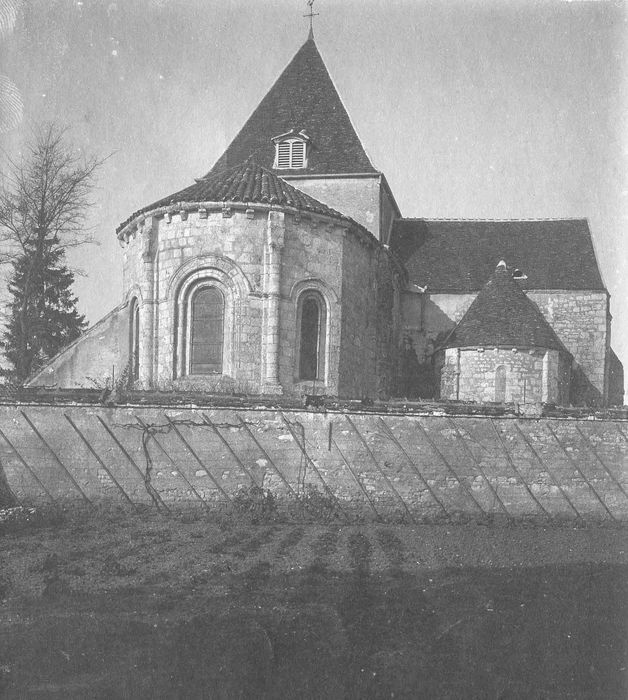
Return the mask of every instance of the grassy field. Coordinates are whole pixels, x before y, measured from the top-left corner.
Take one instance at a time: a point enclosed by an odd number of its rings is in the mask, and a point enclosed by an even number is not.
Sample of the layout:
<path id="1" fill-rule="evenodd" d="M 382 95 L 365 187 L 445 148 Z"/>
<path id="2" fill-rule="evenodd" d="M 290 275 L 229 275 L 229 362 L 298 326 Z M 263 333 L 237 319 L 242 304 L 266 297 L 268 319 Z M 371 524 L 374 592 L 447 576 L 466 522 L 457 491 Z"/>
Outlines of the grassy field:
<path id="1" fill-rule="evenodd" d="M 302 523 L 249 523 L 229 516 L 213 522 L 190 516 L 130 515 L 118 514 L 58 518 L 56 522 L 0 530 L 0 697 L 7 698 L 354 698 L 567 699 L 623 700 L 627 696 L 628 542 L 623 529 L 525 526 L 491 527 L 476 525 L 343 525 Z"/>

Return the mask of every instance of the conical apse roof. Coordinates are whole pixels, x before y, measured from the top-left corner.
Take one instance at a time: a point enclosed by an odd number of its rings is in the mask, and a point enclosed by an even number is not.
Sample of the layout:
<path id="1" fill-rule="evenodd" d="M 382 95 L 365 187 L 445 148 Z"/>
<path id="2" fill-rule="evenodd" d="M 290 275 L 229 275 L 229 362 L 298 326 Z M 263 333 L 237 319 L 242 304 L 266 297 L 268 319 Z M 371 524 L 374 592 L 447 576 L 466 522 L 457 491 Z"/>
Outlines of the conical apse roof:
<path id="1" fill-rule="evenodd" d="M 527 296 L 513 277 L 512 270 L 501 260 L 489 281 L 479 293 L 463 317 L 441 346 L 446 348 L 459 347 L 507 347 L 528 348 L 535 347 L 567 351 L 535 303 Z"/>
<path id="2" fill-rule="evenodd" d="M 308 156 L 308 163 L 305 169 L 282 171 L 288 174 L 340 174 L 376 172 L 364 150 L 311 35 L 294 57 L 210 172 L 213 173 L 233 167 L 252 156 L 264 167 L 273 168 L 275 149 L 272 139 L 293 130 L 306 132 L 311 145 Z"/>

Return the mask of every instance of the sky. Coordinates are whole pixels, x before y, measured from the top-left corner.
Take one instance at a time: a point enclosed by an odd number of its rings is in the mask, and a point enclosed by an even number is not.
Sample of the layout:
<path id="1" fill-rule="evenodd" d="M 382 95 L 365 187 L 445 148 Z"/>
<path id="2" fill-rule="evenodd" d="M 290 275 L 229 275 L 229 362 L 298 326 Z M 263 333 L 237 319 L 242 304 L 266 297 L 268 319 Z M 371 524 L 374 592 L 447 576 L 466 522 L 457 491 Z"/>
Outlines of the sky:
<path id="1" fill-rule="evenodd" d="M 588 218 L 602 275 L 611 296 L 613 346 L 628 370 L 628 249 L 624 234 L 628 220 L 628 10 L 624 2 L 538 0 L 315 0 L 314 31 L 317 45 L 374 166 L 384 172 L 404 216 L 434 218 Z M 122 253 L 115 236 L 115 227 L 141 206 L 184 187 L 209 170 L 304 41 L 308 31 L 306 0 L 0 0 L 0 165 L 19 154 L 34 125 L 51 119 L 69 127 L 69 136 L 78 149 L 107 159 L 100 171 L 91 214 L 95 244 L 72 252 L 70 262 L 84 273 L 75 282 L 81 310 L 92 323 L 122 300 Z"/>

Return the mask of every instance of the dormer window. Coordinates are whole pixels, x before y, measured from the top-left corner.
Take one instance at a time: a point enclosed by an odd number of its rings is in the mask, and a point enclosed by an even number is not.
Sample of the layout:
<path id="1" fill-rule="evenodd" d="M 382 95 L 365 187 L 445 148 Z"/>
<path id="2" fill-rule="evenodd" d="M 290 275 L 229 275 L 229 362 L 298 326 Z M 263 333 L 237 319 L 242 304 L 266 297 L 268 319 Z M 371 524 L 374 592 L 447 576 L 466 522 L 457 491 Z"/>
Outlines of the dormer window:
<path id="1" fill-rule="evenodd" d="M 275 159 L 273 167 L 276 169 L 304 169 L 307 165 L 308 148 L 310 139 L 303 131 L 297 132 L 294 129 L 289 132 L 276 137 L 272 139 L 275 144 Z"/>

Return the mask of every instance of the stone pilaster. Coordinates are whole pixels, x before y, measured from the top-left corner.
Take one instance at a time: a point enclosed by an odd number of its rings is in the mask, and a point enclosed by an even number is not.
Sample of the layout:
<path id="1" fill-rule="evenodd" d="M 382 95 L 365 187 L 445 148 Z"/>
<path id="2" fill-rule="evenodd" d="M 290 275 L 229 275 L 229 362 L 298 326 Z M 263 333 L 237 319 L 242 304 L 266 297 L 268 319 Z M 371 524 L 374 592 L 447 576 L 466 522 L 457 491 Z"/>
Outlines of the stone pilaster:
<path id="1" fill-rule="evenodd" d="M 280 319 L 280 297 L 282 253 L 285 237 L 285 216 L 283 212 L 270 210 L 268 215 L 264 248 L 263 295 L 262 364 L 261 392 L 265 394 L 282 394 L 283 390 L 279 380 L 279 363 L 280 349 L 279 345 Z"/>
<path id="2" fill-rule="evenodd" d="M 141 235 L 141 247 L 142 277 L 141 284 L 143 295 L 143 302 L 140 308 L 140 336 L 139 379 L 143 388 L 150 388 L 153 382 L 154 356 L 155 290 L 155 281 L 154 268 L 156 241 L 158 233 L 158 219 L 149 216 L 138 230 Z"/>

